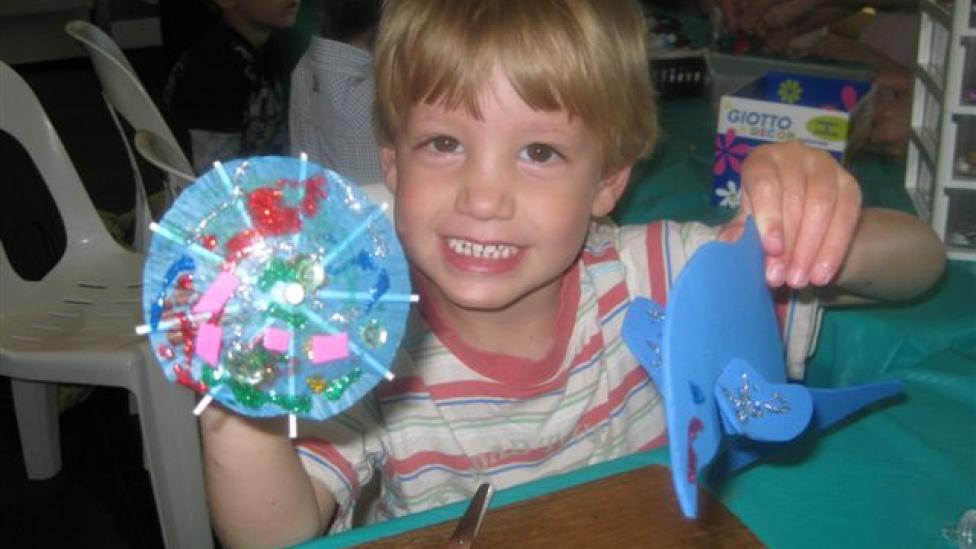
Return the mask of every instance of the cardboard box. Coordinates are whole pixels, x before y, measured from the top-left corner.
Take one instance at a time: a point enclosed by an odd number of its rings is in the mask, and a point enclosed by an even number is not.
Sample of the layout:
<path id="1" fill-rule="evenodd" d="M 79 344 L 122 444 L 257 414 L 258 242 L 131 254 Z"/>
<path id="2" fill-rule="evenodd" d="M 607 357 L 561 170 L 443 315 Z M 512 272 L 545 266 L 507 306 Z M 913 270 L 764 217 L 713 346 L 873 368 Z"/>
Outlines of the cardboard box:
<path id="1" fill-rule="evenodd" d="M 833 78 L 803 74 L 771 71 L 736 91 L 723 95 L 719 103 L 716 145 L 713 169 L 712 203 L 733 208 L 739 206 L 740 173 L 743 160 L 754 147 L 766 143 L 798 140 L 812 147 L 824 149 L 844 164 L 869 136 L 874 85 L 870 81 Z"/>

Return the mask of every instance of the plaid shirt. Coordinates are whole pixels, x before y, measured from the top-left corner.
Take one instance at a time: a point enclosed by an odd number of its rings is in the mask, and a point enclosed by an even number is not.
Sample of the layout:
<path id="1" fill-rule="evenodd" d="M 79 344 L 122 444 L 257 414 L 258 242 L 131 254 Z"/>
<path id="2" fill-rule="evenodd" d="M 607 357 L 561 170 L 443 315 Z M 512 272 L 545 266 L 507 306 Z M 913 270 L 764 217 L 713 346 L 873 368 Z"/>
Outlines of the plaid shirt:
<path id="1" fill-rule="evenodd" d="M 372 57 L 369 52 L 347 44 L 317 37 L 313 37 L 306 52 L 292 73 L 289 121 L 291 150 L 292 154 L 307 153 L 310 160 L 325 166 L 360 184 L 374 183 L 383 180 L 372 123 L 372 114 L 375 91 Z"/>

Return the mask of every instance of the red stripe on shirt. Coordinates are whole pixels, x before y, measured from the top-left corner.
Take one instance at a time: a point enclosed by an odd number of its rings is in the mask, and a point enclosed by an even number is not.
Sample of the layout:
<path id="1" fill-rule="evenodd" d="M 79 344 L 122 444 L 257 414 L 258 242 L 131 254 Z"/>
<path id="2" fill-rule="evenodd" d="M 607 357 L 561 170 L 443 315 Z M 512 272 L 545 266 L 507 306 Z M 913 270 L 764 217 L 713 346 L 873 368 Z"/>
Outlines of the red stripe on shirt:
<path id="1" fill-rule="evenodd" d="M 667 259 L 664 252 L 663 239 L 664 221 L 658 221 L 647 225 L 646 243 L 648 272 L 652 299 L 662 306 L 666 305 L 667 295 L 667 280 L 665 267 Z"/>
<path id="2" fill-rule="evenodd" d="M 602 334 L 596 333 L 577 354 L 570 366 L 551 379 L 542 383 L 531 386 L 514 385 L 490 381 L 470 380 L 451 382 L 430 385 L 427 389 L 427 393 L 435 400 L 439 401 L 458 398 L 496 397 L 517 400 L 532 398 L 565 387 L 569 375 L 574 368 L 591 360 L 597 353 L 601 352 L 604 346 Z M 519 367 L 517 363 L 504 364 L 499 357 L 499 363 L 490 366 L 499 368 Z"/>
<path id="3" fill-rule="evenodd" d="M 651 450 L 662 446 L 667 444 L 668 440 L 667 431 L 665 431 L 650 441 L 646 444 L 638 448 L 637 452 Z"/>
<path id="4" fill-rule="evenodd" d="M 596 425 L 609 418 L 611 412 L 617 408 L 627 397 L 627 396 L 633 388 L 642 383 L 648 378 L 647 374 L 642 367 L 637 366 L 630 371 L 623 379 L 619 385 L 610 391 L 607 401 L 587 411 L 579 420 L 579 425 L 588 427 Z"/>
<path id="5" fill-rule="evenodd" d="M 553 376 L 559 367 L 563 364 L 575 324 L 580 295 L 580 262 L 576 262 L 573 266 L 562 278 L 560 292 L 560 305 L 552 330 L 553 343 L 549 351 L 543 358 L 536 360 L 507 354 L 484 351 L 466 343 L 448 322 L 438 313 L 435 301 L 421 298 L 421 312 L 428 325 L 447 350 L 468 367 L 482 375 L 508 385 L 532 386 Z M 504 363 L 506 367 L 497 367 Z"/>
<path id="6" fill-rule="evenodd" d="M 373 392 L 377 398 L 383 399 L 396 397 L 411 393 L 427 393 L 428 390 L 422 378 L 418 376 L 398 376 L 391 381 L 377 385 Z"/>
<path id="7" fill-rule="evenodd" d="M 598 298 L 598 315 L 602 318 L 606 316 L 620 305 L 629 299 L 629 292 L 625 282 L 620 282 L 608 291 Z"/>
<path id="8" fill-rule="evenodd" d="M 588 248 L 584 248 L 581 257 L 584 265 L 588 266 L 602 262 L 619 261 L 619 254 L 617 248 L 610 246 L 606 246 L 595 253 Z"/>
<path id="9" fill-rule="evenodd" d="M 295 446 L 305 449 L 327 461 L 335 467 L 346 479 L 352 488 L 353 492 L 352 497 L 354 499 L 358 497 L 360 489 L 358 476 L 349 461 L 332 445 L 324 440 L 313 438 L 302 438 L 295 441 Z"/>
<path id="10" fill-rule="evenodd" d="M 484 457 L 471 458 L 465 455 L 446 454 L 434 451 L 422 451 L 400 460 L 391 457 L 387 464 L 388 469 L 398 475 L 409 475 L 424 467 L 438 465 L 462 471 L 474 468 L 476 461 L 480 462 L 483 468 L 495 468 L 517 463 L 534 462 L 545 458 L 559 450 L 579 436 L 595 427 L 608 418 L 611 412 L 623 403 L 631 391 L 648 377 L 642 368 L 636 366 L 610 394 L 606 402 L 586 412 L 566 438 L 559 443 L 525 450 L 515 449 L 501 449 L 495 453 L 496 457 L 489 456 L 487 464 Z"/>

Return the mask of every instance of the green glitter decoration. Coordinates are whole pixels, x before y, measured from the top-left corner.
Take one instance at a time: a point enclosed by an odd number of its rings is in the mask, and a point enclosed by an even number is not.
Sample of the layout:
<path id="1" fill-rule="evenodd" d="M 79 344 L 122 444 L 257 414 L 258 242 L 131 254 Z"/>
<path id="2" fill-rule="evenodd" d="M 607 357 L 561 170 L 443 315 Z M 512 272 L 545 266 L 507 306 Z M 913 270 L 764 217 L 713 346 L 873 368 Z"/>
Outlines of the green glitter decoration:
<path id="1" fill-rule="evenodd" d="M 257 284 L 260 289 L 265 292 L 270 291 L 276 282 L 280 281 L 291 282 L 297 280 L 297 274 L 294 268 L 286 262 L 278 258 L 270 260 L 258 280 Z"/>
<path id="2" fill-rule="evenodd" d="M 265 393 L 250 385 L 242 383 L 227 376 L 223 376 L 218 379 L 214 377 L 213 368 L 204 368 L 202 377 L 207 385 L 211 387 L 222 385 L 230 388 L 237 402 L 245 406 L 256 409 L 270 403 L 294 414 L 306 414 L 310 412 L 312 407 L 312 402 L 310 397 L 306 395 L 295 396 L 271 394 Z"/>
<path id="3" fill-rule="evenodd" d="M 307 290 L 311 291 L 322 285 L 325 281 L 324 269 L 320 267 L 316 269 L 318 265 L 314 260 L 306 256 L 302 256 L 289 263 L 279 258 L 271 259 L 258 279 L 257 285 L 263 292 L 269 292 L 277 282 L 295 282 L 300 284 Z"/>
<path id="4" fill-rule="evenodd" d="M 334 401 L 338 400 L 350 385 L 361 377 L 361 370 L 358 368 L 354 368 L 349 373 L 331 381 L 324 393 L 327 399 Z"/>
<path id="5" fill-rule="evenodd" d="M 299 313 L 295 313 L 288 310 L 279 304 L 275 303 L 271 303 L 268 307 L 266 314 L 287 323 L 293 327 L 300 330 L 305 328 L 307 323 L 305 316 Z"/>

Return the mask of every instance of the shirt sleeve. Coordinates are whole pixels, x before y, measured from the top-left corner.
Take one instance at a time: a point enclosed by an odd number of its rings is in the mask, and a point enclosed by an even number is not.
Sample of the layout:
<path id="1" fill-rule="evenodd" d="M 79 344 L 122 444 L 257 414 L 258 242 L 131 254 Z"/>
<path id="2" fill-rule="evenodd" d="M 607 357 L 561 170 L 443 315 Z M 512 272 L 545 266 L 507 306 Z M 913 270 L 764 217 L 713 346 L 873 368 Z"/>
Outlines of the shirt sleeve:
<path id="1" fill-rule="evenodd" d="M 322 483 L 334 497 L 338 506 L 335 517 L 330 532 L 346 530 L 352 526 L 353 513 L 362 489 L 372 478 L 376 461 L 381 452 L 380 436 L 381 423 L 377 418 L 375 402 L 370 395 L 339 415 L 322 422 L 306 422 L 301 425 L 302 437 L 296 440 L 295 447 L 301 462 L 310 477 Z"/>
<path id="2" fill-rule="evenodd" d="M 627 284 L 636 294 L 648 296 L 662 304 L 666 304 L 671 287 L 694 252 L 703 245 L 716 239 L 720 226 L 712 227 L 699 223 L 681 223 L 665 221 L 660 221 L 645 225 L 622 226 L 618 232 L 618 247 L 622 260 L 627 266 Z M 822 314 L 822 306 L 812 287 L 797 291 L 784 287 L 773 291 L 775 312 L 782 331 L 788 377 L 792 379 L 803 379 L 806 360 L 814 351 Z"/>

